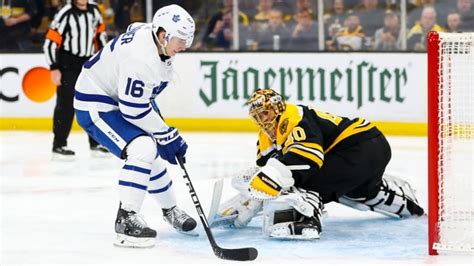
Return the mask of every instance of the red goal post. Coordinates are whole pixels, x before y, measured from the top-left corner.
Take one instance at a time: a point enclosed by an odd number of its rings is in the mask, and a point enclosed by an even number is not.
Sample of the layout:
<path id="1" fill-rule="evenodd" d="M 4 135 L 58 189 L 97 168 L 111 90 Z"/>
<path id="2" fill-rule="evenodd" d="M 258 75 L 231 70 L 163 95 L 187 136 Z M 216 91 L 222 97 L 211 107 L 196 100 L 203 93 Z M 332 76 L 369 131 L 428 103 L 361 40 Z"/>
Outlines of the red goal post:
<path id="1" fill-rule="evenodd" d="M 474 165 L 474 41 L 474 33 L 447 33 L 429 32 L 428 37 L 428 188 L 429 200 L 428 205 L 429 255 L 435 255 L 440 253 L 459 252 L 473 253 L 474 248 Z"/>

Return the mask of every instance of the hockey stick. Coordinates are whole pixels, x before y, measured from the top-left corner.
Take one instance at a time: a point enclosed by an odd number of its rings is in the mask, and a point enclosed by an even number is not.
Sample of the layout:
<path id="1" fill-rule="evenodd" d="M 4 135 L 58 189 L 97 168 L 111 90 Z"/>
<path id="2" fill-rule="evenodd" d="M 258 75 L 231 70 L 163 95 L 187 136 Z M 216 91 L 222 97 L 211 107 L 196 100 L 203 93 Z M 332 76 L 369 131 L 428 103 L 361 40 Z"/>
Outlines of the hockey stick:
<path id="1" fill-rule="evenodd" d="M 215 255 L 221 259 L 241 261 L 251 261 L 256 259 L 258 255 L 258 251 L 254 248 L 248 248 L 230 249 L 222 248 L 218 246 L 211 231 L 207 220 L 202 208 L 199 200 L 192 184 L 189 176 L 183 162 L 182 158 L 177 158 L 177 160 L 180 166 L 183 171 L 183 177 L 188 187 L 190 195 L 192 199 L 208 238 Z"/>

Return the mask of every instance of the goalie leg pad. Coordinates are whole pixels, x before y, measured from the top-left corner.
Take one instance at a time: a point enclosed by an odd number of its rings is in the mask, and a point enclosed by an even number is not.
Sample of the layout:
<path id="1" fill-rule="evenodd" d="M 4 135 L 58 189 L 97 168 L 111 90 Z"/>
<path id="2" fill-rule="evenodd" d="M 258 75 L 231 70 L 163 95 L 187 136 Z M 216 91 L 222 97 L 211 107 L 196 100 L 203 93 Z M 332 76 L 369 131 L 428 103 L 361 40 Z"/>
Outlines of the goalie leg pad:
<path id="1" fill-rule="evenodd" d="M 262 202 L 251 199 L 250 197 L 243 194 L 239 193 L 222 204 L 219 208 L 217 215 L 218 215 L 217 219 L 221 224 L 226 225 L 226 224 L 240 228 L 245 227 L 262 209 Z"/>
<path id="2" fill-rule="evenodd" d="M 390 217 L 400 218 L 414 216 L 421 216 L 424 214 L 424 210 L 419 204 L 416 198 L 414 189 L 409 184 L 409 183 L 399 178 L 392 176 L 384 176 L 382 180 L 382 184 L 378 193 L 373 199 L 355 199 L 347 196 L 343 196 L 338 199 L 339 203 L 360 210 L 365 211 L 369 210 L 377 212 Z"/>
<path id="3" fill-rule="evenodd" d="M 280 239 L 319 239 L 322 228 L 321 219 L 323 206 L 316 192 L 310 192 L 313 194 L 309 197 L 306 197 L 306 191 L 292 188 L 292 192 L 287 193 L 274 200 L 265 202 L 263 209 L 264 220 L 263 223 L 263 235 Z M 297 208 L 303 201 L 310 201 L 312 202 L 307 204 L 311 206 L 312 214 L 308 216 L 300 212 Z M 316 195 L 317 200 L 313 200 L 313 195 Z M 295 200 L 296 197 L 300 197 L 302 199 Z M 309 206 L 303 209 L 308 210 Z M 295 205 L 296 201 L 300 204 Z M 298 194 L 294 192 L 298 190 Z"/>

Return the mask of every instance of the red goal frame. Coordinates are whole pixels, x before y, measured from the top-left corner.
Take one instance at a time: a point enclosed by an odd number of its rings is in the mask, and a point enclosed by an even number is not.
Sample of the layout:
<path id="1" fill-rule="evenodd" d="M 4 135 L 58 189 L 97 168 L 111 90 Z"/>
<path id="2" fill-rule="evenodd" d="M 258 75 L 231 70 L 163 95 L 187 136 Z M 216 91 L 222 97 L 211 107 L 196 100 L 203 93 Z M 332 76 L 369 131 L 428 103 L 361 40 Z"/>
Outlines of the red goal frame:
<path id="1" fill-rule="evenodd" d="M 428 249 L 429 255 L 438 255 L 438 252 L 433 248 L 433 244 L 439 240 L 438 228 L 439 208 L 438 156 L 439 143 L 438 132 L 439 90 L 439 64 L 439 34 L 436 32 L 429 32 L 427 40 L 428 70 Z"/>

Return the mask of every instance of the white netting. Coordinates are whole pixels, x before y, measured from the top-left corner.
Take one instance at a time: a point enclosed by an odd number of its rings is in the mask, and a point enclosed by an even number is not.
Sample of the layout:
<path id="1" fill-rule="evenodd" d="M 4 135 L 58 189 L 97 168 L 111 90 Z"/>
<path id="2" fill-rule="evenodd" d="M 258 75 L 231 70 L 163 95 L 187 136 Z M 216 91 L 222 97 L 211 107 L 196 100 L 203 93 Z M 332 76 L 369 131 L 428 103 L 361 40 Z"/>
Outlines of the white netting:
<path id="1" fill-rule="evenodd" d="M 438 223 L 439 237 L 439 242 L 435 244 L 435 249 L 442 250 L 467 251 L 473 252 L 474 246 L 474 183 L 473 178 L 474 160 L 473 156 L 474 150 L 474 33 L 456 34 L 446 34 L 440 33 L 439 70 L 439 112 L 438 116 L 439 142 L 438 165 L 439 191 L 439 219 Z"/>

